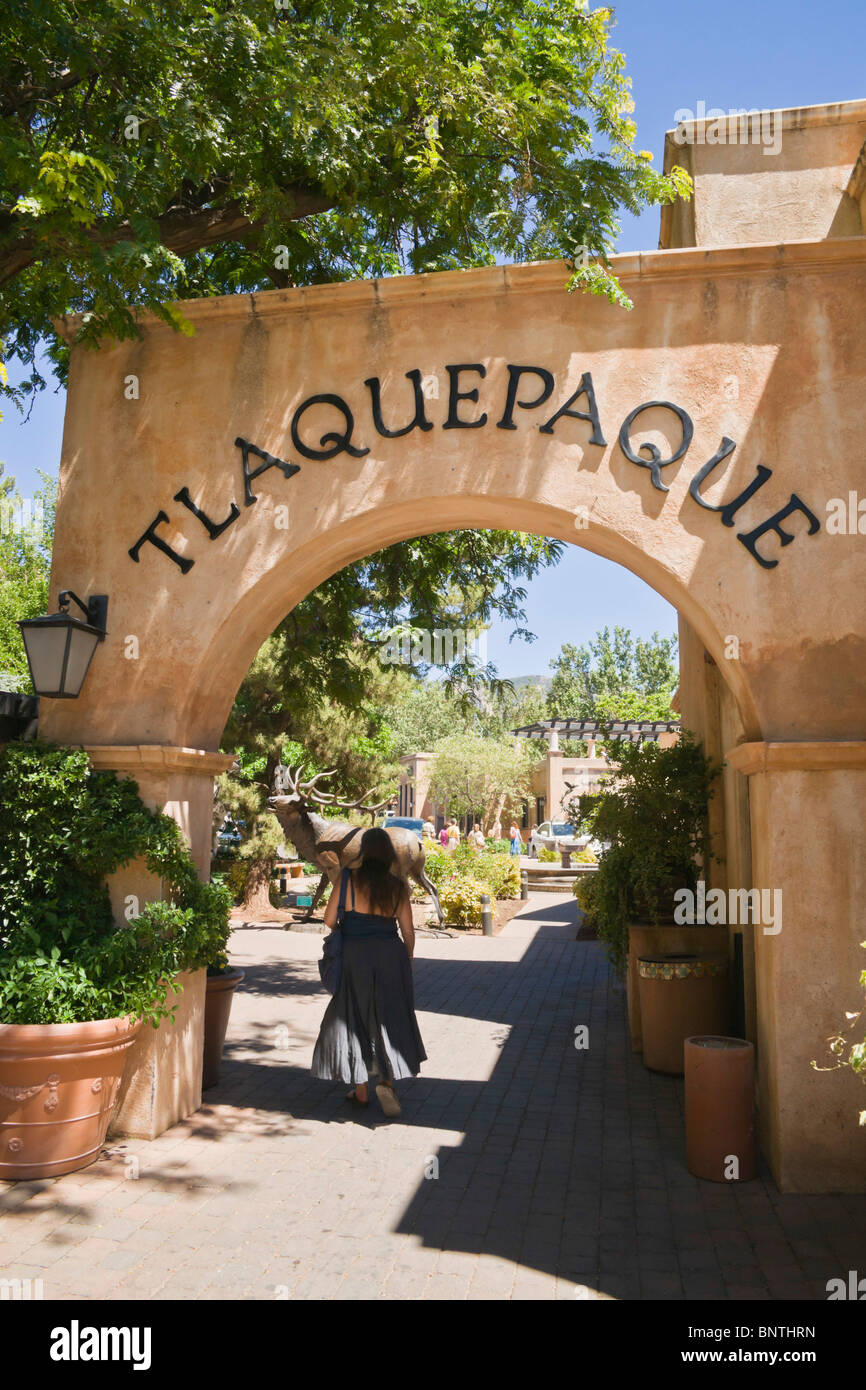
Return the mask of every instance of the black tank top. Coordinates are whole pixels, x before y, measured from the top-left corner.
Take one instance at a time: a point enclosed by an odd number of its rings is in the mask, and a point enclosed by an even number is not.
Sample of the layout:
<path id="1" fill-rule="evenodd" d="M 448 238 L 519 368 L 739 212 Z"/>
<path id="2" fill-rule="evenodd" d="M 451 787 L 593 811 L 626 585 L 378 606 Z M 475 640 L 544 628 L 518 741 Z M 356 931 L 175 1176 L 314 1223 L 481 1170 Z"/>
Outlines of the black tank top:
<path id="1" fill-rule="evenodd" d="M 354 882 L 350 870 L 342 871 L 348 875 L 348 883 L 351 888 L 352 906 L 344 910 L 342 924 L 343 938 L 376 937 L 398 937 L 398 928 L 396 918 L 383 916 L 378 914 L 359 912 L 355 907 L 355 897 Z"/>

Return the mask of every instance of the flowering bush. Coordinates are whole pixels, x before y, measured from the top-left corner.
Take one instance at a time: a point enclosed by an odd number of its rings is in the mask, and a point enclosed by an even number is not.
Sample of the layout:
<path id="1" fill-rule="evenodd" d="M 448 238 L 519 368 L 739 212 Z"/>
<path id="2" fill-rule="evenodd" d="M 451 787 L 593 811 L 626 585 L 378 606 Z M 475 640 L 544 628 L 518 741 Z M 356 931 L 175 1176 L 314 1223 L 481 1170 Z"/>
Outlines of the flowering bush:
<path id="1" fill-rule="evenodd" d="M 465 873 L 457 873 L 445 881 L 439 890 L 440 902 L 447 924 L 457 926 L 472 926 L 479 925 L 481 921 L 481 895 L 485 893 L 493 900 L 494 896 L 491 886 L 486 882 L 476 879 Z"/>
<path id="2" fill-rule="evenodd" d="M 518 857 L 505 854 L 487 852 L 478 854 L 476 873 L 490 883 L 496 899 L 514 899 L 519 897 L 521 883 Z"/>
<path id="3" fill-rule="evenodd" d="M 424 869 L 441 896 L 443 886 L 458 876 L 483 881 L 492 898 L 511 899 L 518 897 L 520 890 L 520 873 L 518 860 L 512 856 L 491 851 L 479 851 L 466 845 L 460 845 L 454 851 L 432 850 L 428 852 Z"/>

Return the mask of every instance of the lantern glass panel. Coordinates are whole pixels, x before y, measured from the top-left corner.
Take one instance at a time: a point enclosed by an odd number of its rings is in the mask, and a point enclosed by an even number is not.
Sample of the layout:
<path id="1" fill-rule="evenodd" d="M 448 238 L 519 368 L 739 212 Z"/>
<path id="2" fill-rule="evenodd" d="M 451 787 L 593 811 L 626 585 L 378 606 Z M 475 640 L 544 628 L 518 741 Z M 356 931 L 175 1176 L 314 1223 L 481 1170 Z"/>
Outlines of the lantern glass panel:
<path id="1" fill-rule="evenodd" d="M 34 688 L 37 693 L 59 693 L 68 640 L 68 630 L 66 625 L 34 625 L 23 628 L 24 640 Z"/>
<path id="2" fill-rule="evenodd" d="M 99 639 L 97 634 L 72 627 L 69 632 L 69 643 L 67 663 L 63 692 L 67 696 L 77 696 L 80 691 L 92 657 Z"/>

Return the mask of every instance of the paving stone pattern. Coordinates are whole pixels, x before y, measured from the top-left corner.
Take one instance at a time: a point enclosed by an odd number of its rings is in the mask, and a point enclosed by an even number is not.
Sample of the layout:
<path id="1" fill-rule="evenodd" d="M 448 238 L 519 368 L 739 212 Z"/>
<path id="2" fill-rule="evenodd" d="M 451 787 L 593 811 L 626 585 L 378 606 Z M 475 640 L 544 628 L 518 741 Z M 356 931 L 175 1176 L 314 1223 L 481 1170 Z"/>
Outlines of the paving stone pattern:
<path id="1" fill-rule="evenodd" d="M 248 972 L 234 1004 L 220 1086 L 206 1093 L 203 1109 L 153 1142 L 114 1139 L 91 1168 L 52 1181 L 0 1184 L 0 1277 L 42 1279 L 45 1299 L 140 1299 L 826 1299 L 826 1281 L 866 1267 L 866 1196 L 781 1196 L 768 1175 L 738 1187 L 698 1181 L 684 1167 L 683 1082 L 649 1073 L 629 1048 L 622 989 L 613 981 L 598 943 L 577 941 L 574 901 L 537 893 L 498 938 L 418 939 L 415 972 L 419 1021 L 429 1057 L 418 1080 L 400 1083 L 403 1118 L 388 1122 L 374 1098 L 367 1112 L 348 1107 L 344 1087 L 312 1079 L 307 1068 L 326 1001 L 315 969 L 321 937 L 267 928 L 245 928 L 232 936 L 232 960 Z M 574 1048 L 575 1027 L 589 1027 L 589 1049 Z"/>

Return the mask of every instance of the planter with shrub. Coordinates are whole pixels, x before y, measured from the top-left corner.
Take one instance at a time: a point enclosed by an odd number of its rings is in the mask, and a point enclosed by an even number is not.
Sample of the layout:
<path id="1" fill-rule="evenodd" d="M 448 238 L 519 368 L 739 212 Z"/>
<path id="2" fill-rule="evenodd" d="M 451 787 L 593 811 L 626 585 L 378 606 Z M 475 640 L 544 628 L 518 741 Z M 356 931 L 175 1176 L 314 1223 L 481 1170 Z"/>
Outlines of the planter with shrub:
<path id="1" fill-rule="evenodd" d="M 590 924 L 604 943 L 614 970 L 627 978 L 632 1048 L 643 1048 L 637 959 L 649 955 L 711 955 L 729 949 L 726 927 L 676 925 L 673 920 L 674 892 L 683 887 L 695 890 L 711 859 L 708 808 L 717 771 L 690 733 L 683 733 L 678 743 L 665 749 L 656 744 L 616 743 L 610 754 L 614 766 L 603 790 L 569 809 L 581 831 L 589 831 L 596 840 L 609 843 L 599 858 L 598 871 L 577 881 L 573 890 Z"/>
<path id="2" fill-rule="evenodd" d="M 223 956 L 229 931 L 230 893 L 222 884 L 201 884 L 177 823 L 144 805 L 134 781 L 91 768 L 85 751 L 21 742 L 0 751 L 0 1070 L 0 1178 L 19 1178 L 66 1173 L 95 1161 L 104 1139 L 128 1050 L 140 1028 L 173 1017 L 171 1001 L 183 972 L 200 970 Z M 147 903 L 132 920 L 114 921 L 107 877 L 136 860 L 162 879 L 166 900 Z"/>

